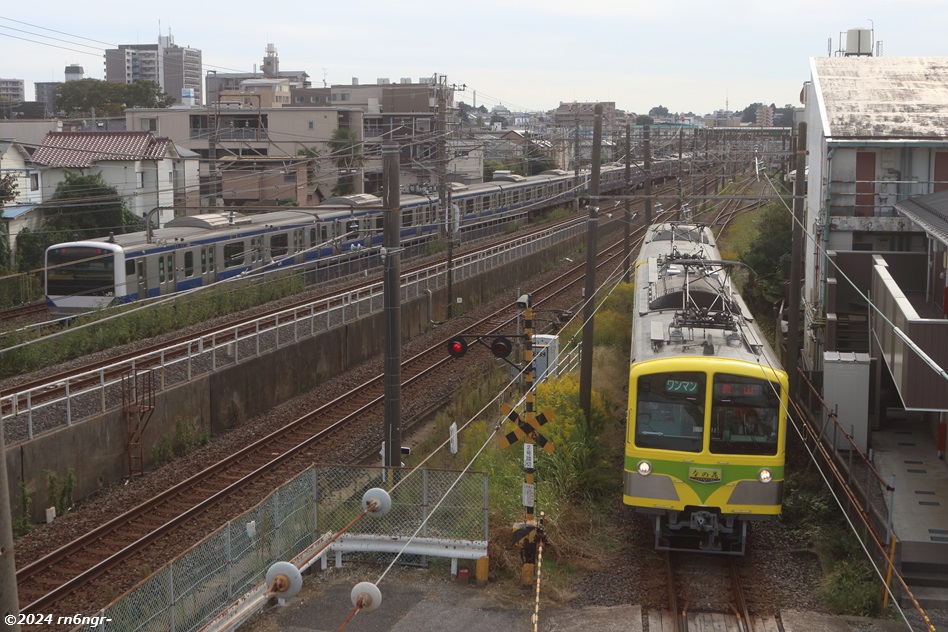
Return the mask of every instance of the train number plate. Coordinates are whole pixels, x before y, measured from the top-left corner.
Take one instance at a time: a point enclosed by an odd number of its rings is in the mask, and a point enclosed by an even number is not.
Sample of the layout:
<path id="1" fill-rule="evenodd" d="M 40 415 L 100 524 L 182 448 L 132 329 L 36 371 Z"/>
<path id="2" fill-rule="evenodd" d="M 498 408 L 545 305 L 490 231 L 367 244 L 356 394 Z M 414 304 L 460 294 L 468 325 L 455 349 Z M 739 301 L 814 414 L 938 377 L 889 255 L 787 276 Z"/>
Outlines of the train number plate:
<path id="1" fill-rule="evenodd" d="M 722 472 L 720 469 L 696 467 L 689 467 L 689 479 L 699 483 L 717 483 L 722 481 Z"/>

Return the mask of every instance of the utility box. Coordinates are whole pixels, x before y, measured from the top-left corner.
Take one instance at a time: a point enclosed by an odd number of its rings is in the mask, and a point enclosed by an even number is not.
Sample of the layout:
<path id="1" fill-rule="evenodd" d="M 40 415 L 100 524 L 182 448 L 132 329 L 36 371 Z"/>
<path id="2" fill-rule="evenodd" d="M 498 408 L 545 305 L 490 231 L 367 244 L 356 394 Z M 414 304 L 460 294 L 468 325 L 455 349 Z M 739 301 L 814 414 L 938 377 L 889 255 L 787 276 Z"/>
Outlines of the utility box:
<path id="1" fill-rule="evenodd" d="M 830 410 L 836 410 L 839 422 L 847 434 L 851 434 L 854 444 L 864 454 L 868 452 L 869 426 L 870 356 L 865 353 L 826 351 L 824 355 L 823 397 Z M 828 418 L 828 413 L 823 413 L 826 424 L 823 435 L 831 441 L 836 436 L 836 448 L 842 450 L 852 449 L 843 435 Z"/>
<path id="2" fill-rule="evenodd" d="M 557 360 L 558 352 L 558 338 L 554 335 L 533 335 L 533 342 L 534 374 L 534 382 L 542 381 L 549 377 L 556 375 Z"/>

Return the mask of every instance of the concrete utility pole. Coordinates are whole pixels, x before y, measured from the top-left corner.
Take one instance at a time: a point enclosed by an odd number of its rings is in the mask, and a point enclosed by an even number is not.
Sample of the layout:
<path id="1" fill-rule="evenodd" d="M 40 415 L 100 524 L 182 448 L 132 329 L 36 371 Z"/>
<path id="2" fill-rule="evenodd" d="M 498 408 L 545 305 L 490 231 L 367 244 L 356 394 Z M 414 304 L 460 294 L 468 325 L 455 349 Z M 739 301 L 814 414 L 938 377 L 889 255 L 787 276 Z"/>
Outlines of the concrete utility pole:
<path id="1" fill-rule="evenodd" d="M 401 467 L 400 412 L 401 319 L 400 314 L 400 232 L 401 226 L 399 168 L 399 145 L 387 142 L 382 148 L 384 191 L 383 197 L 384 217 L 383 235 L 385 252 L 383 256 L 383 299 L 386 331 L 384 427 L 385 467 Z"/>
<path id="2" fill-rule="evenodd" d="M 650 125 L 646 122 L 643 127 L 643 145 L 644 159 L 645 185 L 645 227 L 652 225 L 652 208 L 653 200 L 652 196 L 651 175 L 650 132 Z"/>
<path id="3" fill-rule="evenodd" d="M 793 193 L 793 214 L 791 266 L 788 308 L 787 369 L 789 381 L 789 394 L 792 399 L 798 396 L 798 376 L 799 352 L 801 344 L 799 332 L 804 243 L 803 239 L 805 178 L 807 145 L 806 141 L 807 127 L 802 121 L 798 126 L 796 145 L 796 174 Z"/>
<path id="4" fill-rule="evenodd" d="M 579 174 L 580 170 L 580 137 L 578 112 L 574 134 L 574 187 L 578 189 L 580 186 L 580 178 Z M 574 210 L 578 210 L 579 201 L 577 196 L 574 203 Z"/>
<path id="5" fill-rule="evenodd" d="M 596 259 L 597 243 L 599 199 L 601 159 L 602 121 L 602 104 L 596 103 L 594 111 L 594 130 L 592 150 L 592 176 L 590 184 L 590 193 L 589 216 L 587 222 L 587 238 L 586 242 L 587 254 L 585 280 L 580 377 L 580 404 L 586 416 L 587 427 L 591 427 L 591 386 L 593 359 L 593 347 L 596 277 Z"/>
<path id="6" fill-rule="evenodd" d="M 438 180 L 438 190 L 439 208 L 444 217 L 444 221 L 439 223 L 439 237 L 444 239 L 447 233 L 448 215 L 449 211 L 447 207 L 447 174 L 446 176 L 448 158 L 447 153 L 447 142 L 446 137 L 447 133 L 446 102 L 447 76 L 435 74 L 437 84 L 438 100 L 438 126 L 436 171 Z"/>
<path id="7" fill-rule="evenodd" d="M 685 219 L 682 217 L 683 195 L 683 170 L 682 166 L 683 146 L 683 130 L 680 126 L 679 130 L 678 155 L 678 166 L 677 189 L 678 204 L 677 217 L 679 221 Z"/>
<path id="8" fill-rule="evenodd" d="M 4 617 L 18 615 L 19 611 L 14 552 L 14 543 L 12 529 L 12 519 L 5 454 L 5 442 L 2 431 L 0 431 L 0 610 Z M 19 631 L 21 627 L 17 624 L 13 625 L 5 624 L 3 629 Z"/>
<path id="9" fill-rule="evenodd" d="M 631 207 L 631 200 L 627 198 L 624 203 L 624 239 L 623 243 L 624 267 L 623 282 L 627 284 L 630 280 L 631 258 L 631 224 L 632 220 Z M 631 124 L 627 123 L 626 127 L 625 146 L 625 163 L 624 174 L 626 195 L 631 195 L 632 191 L 630 186 L 631 178 Z"/>

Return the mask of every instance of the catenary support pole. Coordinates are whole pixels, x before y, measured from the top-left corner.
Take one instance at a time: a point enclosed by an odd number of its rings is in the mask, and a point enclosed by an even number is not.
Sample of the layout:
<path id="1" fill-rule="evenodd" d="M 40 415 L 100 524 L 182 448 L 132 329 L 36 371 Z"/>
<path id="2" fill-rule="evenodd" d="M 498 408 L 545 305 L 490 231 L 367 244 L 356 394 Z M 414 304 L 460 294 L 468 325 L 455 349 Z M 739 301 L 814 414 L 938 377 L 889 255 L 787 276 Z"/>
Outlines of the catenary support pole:
<path id="1" fill-rule="evenodd" d="M 594 326 L 596 274 L 596 260 L 598 221 L 598 208 L 591 203 L 588 208 L 587 235 L 586 243 L 587 253 L 585 280 L 584 301 L 580 377 L 580 405 L 585 415 L 588 427 L 591 423 L 591 388 L 593 357 L 593 338 Z M 601 162 L 602 116 L 603 106 L 597 102 L 595 106 L 593 143 L 592 148 L 592 173 L 589 192 L 592 202 L 598 204 Z"/>
<path id="2" fill-rule="evenodd" d="M 401 320 L 400 315 L 400 234 L 401 226 L 399 168 L 399 145 L 387 143 L 382 147 L 384 191 L 383 201 L 385 219 L 383 232 L 385 253 L 383 263 L 383 296 L 386 338 L 385 345 L 385 393 L 384 416 L 385 467 L 397 467 L 401 466 L 400 409 Z"/>

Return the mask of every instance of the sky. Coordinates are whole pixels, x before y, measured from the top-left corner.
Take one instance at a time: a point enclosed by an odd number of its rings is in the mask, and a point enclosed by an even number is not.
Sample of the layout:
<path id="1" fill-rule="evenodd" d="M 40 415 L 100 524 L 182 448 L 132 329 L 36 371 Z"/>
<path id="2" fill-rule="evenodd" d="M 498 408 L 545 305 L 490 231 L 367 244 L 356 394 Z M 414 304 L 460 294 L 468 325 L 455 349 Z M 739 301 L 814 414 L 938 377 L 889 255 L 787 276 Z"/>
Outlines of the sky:
<path id="1" fill-rule="evenodd" d="M 490 108 L 501 104 L 512 110 L 547 111 L 566 101 L 610 101 L 623 110 L 641 114 L 660 104 L 672 112 L 704 114 L 722 109 L 741 110 L 753 103 L 798 106 L 802 84 L 810 78 L 809 59 L 838 51 L 848 29 L 874 29 L 873 41 L 882 43 L 882 56 L 948 56 L 944 29 L 948 21 L 948 3 L 944 0 L 800 0 L 793 2 L 667 0 L 647 3 L 616 0 L 435 2 L 417 0 L 286 3 L 273 8 L 264 3 L 233 0 L 228 3 L 172 0 L 144 5 L 102 0 L 79 10 L 73 1 L 47 0 L 45 4 L 11 3 L 0 9 L 0 78 L 24 79 L 27 99 L 34 99 L 33 82 L 62 81 L 66 64 L 83 65 L 86 78 L 104 79 L 104 50 L 121 44 L 156 43 L 158 35 L 171 33 L 176 44 L 202 50 L 204 71 L 249 72 L 261 66 L 268 42 L 276 46 L 282 70 L 305 70 L 314 86 L 350 83 L 355 76 L 363 85 L 384 78 L 447 76 L 448 83 L 467 86 L 455 100 Z"/>

